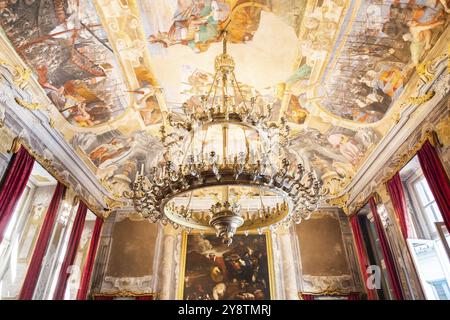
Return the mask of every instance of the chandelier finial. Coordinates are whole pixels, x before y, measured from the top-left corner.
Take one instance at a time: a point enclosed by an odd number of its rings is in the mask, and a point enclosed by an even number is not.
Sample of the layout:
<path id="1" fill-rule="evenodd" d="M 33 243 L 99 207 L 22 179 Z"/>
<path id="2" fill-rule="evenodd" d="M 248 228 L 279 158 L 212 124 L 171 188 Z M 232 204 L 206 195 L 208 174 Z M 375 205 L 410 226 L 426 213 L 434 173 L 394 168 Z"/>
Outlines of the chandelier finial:
<path id="1" fill-rule="evenodd" d="M 227 52 L 227 32 L 225 29 L 223 32 L 223 54 L 226 54 Z"/>

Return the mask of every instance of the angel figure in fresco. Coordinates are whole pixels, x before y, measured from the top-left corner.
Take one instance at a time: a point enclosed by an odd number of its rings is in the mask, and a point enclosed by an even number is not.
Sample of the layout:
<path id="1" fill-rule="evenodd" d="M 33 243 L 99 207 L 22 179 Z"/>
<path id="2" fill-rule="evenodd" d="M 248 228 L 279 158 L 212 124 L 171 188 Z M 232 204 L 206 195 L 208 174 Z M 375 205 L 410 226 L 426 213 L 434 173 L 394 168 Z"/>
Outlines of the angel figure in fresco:
<path id="1" fill-rule="evenodd" d="M 397 26 L 402 23 L 407 30 L 402 37 L 404 41 L 410 42 L 411 62 L 407 68 L 409 70 L 416 66 L 425 53 L 432 48 L 432 30 L 444 24 L 445 22 L 445 13 L 450 13 L 450 10 L 446 0 L 394 0 L 390 10 L 390 19 L 385 24 L 389 26 Z"/>
<path id="2" fill-rule="evenodd" d="M 161 88 L 148 84 L 146 84 L 141 87 L 135 90 L 127 91 L 133 94 L 136 99 L 136 108 L 139 112 L 143 120 L 145 125 L 149 125 L 158 123 L 161 119 L 162 115 L 156 95 L 159 92 L 161 92 Z"/>
<path id="3" fill-rule="evenodd" d="M 147 101 L 150 97 L 155 96 L 156 93 L 160 91 L 161 88 L 148 84 L 146 84 L 136 90 L 126 91 L 132 93 L 136 99 L 136 101 L 138 109 L 141 109 L 145 107 Z"/>
<path id="4" fill-rule="evenodd" d="M 431 49 L 432 45 L 431 44 L 432 30 L 436 27 L 444 24 L 444 21 L 439 21 L 431 24 L 425 25 L 421 25 L 417 22 L 413 21 L 408 24 L 410 33 L 403 35 L 403 40 L 411 42 L 410 46 L 411 56 L 411 68 L 419 64 L 421 58 L 423 57 L 424 53 Z"/>
<path id="5" fill-rule="evenodd" d="M 338 148 L 340 152 L 347 160 L 353 164 L 355 164 L 363 157 L 363 153 L 358 146 L 356 141 L 350 137 L 341 133 L 335 133 L 337 134 L 332 134 L 328 137 L 328 141 L 334 148 Z"/>
<path id="6" fill-rule="evenodd" d="M 178 0 L 178 7 L 173 19 L 173 23 L 168 32 L 160 32 L 156 35 L 151 35 L 148 40 L 152 43 L 161 43 L 165 48 L 175 44 L 182 44 L 187 45 L 200 52 L 206 49 L 201 45 L 215 39 L 219 35 L 218 24 L 226 20 L 230 12 L 230 7 L 226 0 L 221 0 L 204 1 L 196 0 Z"/>

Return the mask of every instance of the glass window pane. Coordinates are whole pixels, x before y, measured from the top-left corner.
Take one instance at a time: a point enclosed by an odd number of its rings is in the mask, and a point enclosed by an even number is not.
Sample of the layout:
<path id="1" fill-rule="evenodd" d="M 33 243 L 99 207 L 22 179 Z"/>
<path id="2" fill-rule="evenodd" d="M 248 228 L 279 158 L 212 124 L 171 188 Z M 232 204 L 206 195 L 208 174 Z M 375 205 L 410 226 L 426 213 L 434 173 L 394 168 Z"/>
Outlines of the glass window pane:
<path id="1" fill-rule="evenodd" d="M 426 191 L 425 187 L 424 186 L 424 180 L 426 179 L 422 179 L 416 183 L 415 186 L 416 189 L 418 193 L 420 200 L 420 201 L 423 206 L 427 205 L 430 201 L 429 195 Z"/>

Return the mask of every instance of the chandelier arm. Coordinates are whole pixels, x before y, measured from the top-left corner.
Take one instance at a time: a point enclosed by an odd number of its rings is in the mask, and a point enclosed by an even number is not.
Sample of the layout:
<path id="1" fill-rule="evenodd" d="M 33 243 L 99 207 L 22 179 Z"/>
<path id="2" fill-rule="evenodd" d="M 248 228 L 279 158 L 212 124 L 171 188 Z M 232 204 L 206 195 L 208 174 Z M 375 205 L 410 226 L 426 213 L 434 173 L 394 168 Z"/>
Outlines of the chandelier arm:
<path id="1" fill-rule="evenodd" d="M 206 138 L 209 130 L 209 127 L 206 127 L 206 129 L 201 142 L 201 159 L 202 163 L 204 159 L 203 157 L 204 155 L 204 150 Z"/>
<path id="2" fill-rule="evenodd" d="M 259 188 L 259 197 L 263 212 L 264 210 L 265 212 L 265 207 L 264 203 L 262 199 L 262 190 L 263 189 Z"/>
<path id="3" fill-rule="evenodd" d="M 247 107 L 247 105 L 245 101 L 245 99 L 242 93 L 241 89 L 237 80 L 234 72 L 232 72 L 232 77 L 233 77 L 236 88 L 237 88 L 242 100 L 246 111 L 249 111 Z"/>
<path id="4" fill-rule="evenodd" d="M 193 153 L 194 149 L 194 144 L 193 146 L 194 140 L 194 131 L 191 131 L 191 135 L 190 133 L 191 139 L 187 147 L 187 150 L 192 149 L 192 155 L 194 152 Z M 188 152 L 184 152 L 182 160 L 180 163 L 182 164 L 185 163 L 186 158 L 188 154 Z"/>
<path id="5" fill-rule="evenodd" d="M 247 163 L 249 161 L 250 157 L 250 147 L 249 140 L 247 135 L 247 131 L 245 127 L 243 129 L 245 139 L 246 151 L 246 155 L 245 162 Z"/>
<path id="6" fill-rule="evenodd" d="M 215 72 L 212 84 L 206 96 L 206 99 L 204 101 L 203 109 L 206 109 L 206 104 L 209 98 L 210 97 L 214 87 L 214 89 L 213 102 L 216 94 L 217 83 L 218 73 L 219 72 Z"/>
<path id="7" fill-rule="evenodd" d="M 222 95 L 222 104 L 223 112 L 226 116 L 227 120 L 228 111 L 227 102 L 227 94 L 226 90 L 227 78 L 227 73 L 223 72 L 222 73 L 222 89 L 221 87 Z M 221 111 L 219 105 L 219 112 Z"/>
<path id="8" fill-rule="evenodd" d="M 193 191 L 194 193 L 193 189 L 190 193 L 189 199 L 186 207 L 186 212 L 189 210 L 191 202 L 193 195 Z"/>

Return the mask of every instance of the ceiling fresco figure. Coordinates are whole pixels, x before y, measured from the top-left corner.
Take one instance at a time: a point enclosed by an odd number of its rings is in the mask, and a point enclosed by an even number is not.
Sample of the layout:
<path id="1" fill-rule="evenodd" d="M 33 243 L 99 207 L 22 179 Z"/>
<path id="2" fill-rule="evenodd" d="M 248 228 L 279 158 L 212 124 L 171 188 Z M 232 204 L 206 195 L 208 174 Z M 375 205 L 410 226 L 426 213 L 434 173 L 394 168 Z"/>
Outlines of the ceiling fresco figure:
<path id="1" fill-rule="evenodd" d="M 347 37 L 334 67 L 328 70 L 319 90 L 319 95 L 327 95 L 327 99 L 322 100 L 322 105 L 335 115 L 350 120 L 363 123 L 371 123 L 381 120 L 401 94 L 413 71 L 436 42 L 442 32 L 448 24 L 448 1 L 432 1 L 386 0 L 384 1 L 366 1 L 362 2 L 350 32 Z"/>
<path id="2" fill-rule="evenodd" d="M 189 46 L 196 52 L 202 52 L 208 50 L 209 43 L 220 41 L 221 32 L 226 26 L 229 33 L 229 38 L 231 42 L 237 42 L 250 41 L 258 26 L 259 22 L 259 16 L 261 9 L 254 5 L 255 2 L 265 7 L 267 1 L 262 0 L 256 1 L 250 6 L 246 7 L 238 11 L 232 21 L 232 24 L 237 23 L 238 25 L 228 27 L 229 19 L 233 9 L 250 1 L 240 0 L 178 0 L 173 13 L 170 26 L 167 30 L 168 22 L 156 22 L 156 33 L 150 35 L 148 40 L 152 43 L 159 43 L 166 47 L 178 44 Z M 159 1 L 154 1 L 153 8 L 162 8 L 165 6 Z M 159 16 L 154 18 L 161 20 Z"/>
<path id="3" fill-rule="evenodd" d="M 92 127 L 110 121 L 123 112 L 126 107 L 124 95 L 124 86 L 119 74 L 116 69 L 116 59 L 108 44 L 107 37 L 97 16 L 91 0 L 74 1 L 70 0 L 58 1 L 47 0 L 25 1 L 4 1 L 0 11 L 0 23 L 19 54 L 35 70 L 38 80 L 50 99 L 66 119 L 74 125 L 84 127 Z"/>
<path id="4" fill-rule="evenodd" d="M 116 195 L 121 195 L 129 186 L 137 172 L 143 168 L 149 168 L 153 165 L 154 159 L 158 157 L 158 151 L 161 147 L 159 140 L 143 131 L 137 131 L 127 137 L 118 130 L 114 130 L 98 135 L 90 133 L 80 133 L 74 136 L 71 142 L 72 146 L 82 154 L 84 159 L 89 162 L 91 167 L 102 182 L 105 185 Z M 150 150 L 155 151 L 150 154 Z"/>

